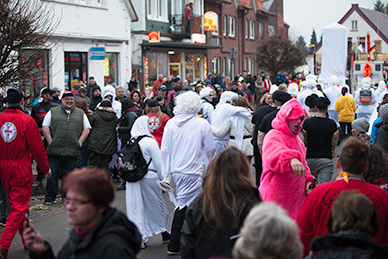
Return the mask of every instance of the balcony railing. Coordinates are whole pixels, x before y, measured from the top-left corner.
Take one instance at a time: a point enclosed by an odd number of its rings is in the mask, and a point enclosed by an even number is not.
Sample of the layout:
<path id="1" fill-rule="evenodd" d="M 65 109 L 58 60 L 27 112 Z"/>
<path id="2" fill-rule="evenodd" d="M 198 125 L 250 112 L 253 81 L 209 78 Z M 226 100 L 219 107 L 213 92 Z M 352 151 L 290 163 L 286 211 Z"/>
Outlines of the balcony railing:
<path id="1" fill-rule="evenodd" d="M 203 16 L 197 15 L 194 14 L 192 18 L 191 19 L 187 18 L 183 15 L 179 14 L 180 15 L 171 15 L 170 20 L 170 30 L 174 37 L 178 37 L 183 38 L 187 37 L 189 38 L 193 33 L 197 33 L 202 34 L 203 32 Z"/>

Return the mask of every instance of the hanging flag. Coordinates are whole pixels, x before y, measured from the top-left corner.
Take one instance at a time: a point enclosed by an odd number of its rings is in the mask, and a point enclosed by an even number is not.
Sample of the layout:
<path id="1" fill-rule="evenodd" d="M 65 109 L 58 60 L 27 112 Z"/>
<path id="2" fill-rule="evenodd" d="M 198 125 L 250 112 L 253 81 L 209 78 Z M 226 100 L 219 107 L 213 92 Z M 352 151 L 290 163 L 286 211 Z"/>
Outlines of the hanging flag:
<path id="1" fill-rule="evenodd" d="M 376 45 L 375 45 L 369 49 L 368 52 L 371 56 L 376 50 Z"/>
<path id="2" fill-rule="evenodd" d="M 361 43 L 358 47 L 359 52 L 364 53 L 365 53 L 365 49 L 363 45 Z"/>

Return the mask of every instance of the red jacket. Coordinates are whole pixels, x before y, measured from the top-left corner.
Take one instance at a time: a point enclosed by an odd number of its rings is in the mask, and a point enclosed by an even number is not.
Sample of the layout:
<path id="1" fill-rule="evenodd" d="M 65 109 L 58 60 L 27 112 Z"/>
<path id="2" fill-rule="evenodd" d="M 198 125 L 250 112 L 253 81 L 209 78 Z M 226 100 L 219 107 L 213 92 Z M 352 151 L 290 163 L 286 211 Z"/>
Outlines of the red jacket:
<path id="1" fill-rule="evenodd" d="M 33 118 L 18 109 L 11 109 L 7 108 L 0 116 L 0 131 L 1 135 L 0 142 L 0 173 L 3 180 L 4 174 L 13 175 L 17 172 L 19 176 L 24 175 L 21 173 L 30 173 L 32 180 L 31 158 L 31 154 L 38 164 L 40 168 L 44 173 L 48 173 L 49 169 L 49 165 L 44 145 L 38 127 Z"/>
<path id="2" fill-rule="evenodd" d="M 348 184 L 342 179 L 340 179 L 335 181 L 318 185 L 306 198 L 299 213 L 298 224 L 300 228 L 300 234 L 304 247 L 304 255 L 307 256 L 309 252 L 309 245 L 312 239 L 315 237 L 323 235 L 329 235 L 327 225 L 333 203 L 337 198 L 338 195 L 344 190 L 350 190 L 357 189 L 368 197 L 373 203 L 378 217 L 379 225 L 379 230 L 373 239 L 376 243 L 383 244 L 388 244 L 388 195 L 386 191 L 379 187 L 360 180 L 350 179 Z"/>

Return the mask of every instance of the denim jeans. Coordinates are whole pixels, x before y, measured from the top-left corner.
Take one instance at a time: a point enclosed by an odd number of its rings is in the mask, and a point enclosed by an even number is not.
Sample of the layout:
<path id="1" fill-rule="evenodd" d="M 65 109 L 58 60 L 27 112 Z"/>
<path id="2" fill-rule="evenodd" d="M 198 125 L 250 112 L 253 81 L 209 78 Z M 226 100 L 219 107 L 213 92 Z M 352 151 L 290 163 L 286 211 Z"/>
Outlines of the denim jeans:
<path id="1" fill-rule="evenodd" d="M 4 219 L 7 218 L 10 212 L 11 207 L 9 198 L 5 190 L 3 185 L 0 179 L 0 218 Z"/>
<path id="2" fill-rule="evenodd" d="M 73 171 L 76 165 L 77 157 L 65 157 L 49 155 L 48 158 L 52 174 L 50 178 L 48 178 L 47 185 L 47 193 L 45 197 L 46 200 L 50 201 L 54 201 L 58 192 L 58 179 L 65 176 L 69 172 Z"/>
<path id="3" fill-rule="evenodd" d="M 80 151 L 81 153 L 81 159 L 82 159 L 80 164 L 79 166 L 80 170 L 81 168 L 87 166 L 88 162 L 88 153 L 89 155 L 88 147 L 81 147 Z"/>

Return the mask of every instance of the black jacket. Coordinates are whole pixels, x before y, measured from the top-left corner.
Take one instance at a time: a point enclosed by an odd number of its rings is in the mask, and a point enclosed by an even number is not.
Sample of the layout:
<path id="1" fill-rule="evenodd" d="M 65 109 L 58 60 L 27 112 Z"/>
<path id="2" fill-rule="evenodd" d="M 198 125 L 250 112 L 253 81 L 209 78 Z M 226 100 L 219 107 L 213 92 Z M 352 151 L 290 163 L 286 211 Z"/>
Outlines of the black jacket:
<path id="1" fill-rule="evenodd" d="M 135 121 L 138 117 L 136 113 L 137 112 L 131 111 L 130 112 L 126 112 L 122 117 L 120 121 L 119 128 L 118 127 L 119 136 L 120 139 L 123 145 L 125 143 L 131 138 L 131 136 L 130 132 Z"/>
<path id="2" fill-rule="evenodd" d="M 116 128 L 118 124 L 118 119 L 114 110 L 114 109 L 106 107 L 98 107 L 90 118 L 90 123 L 92 128 L 89 137 L 88 149 L 97 153 L 105 155 L 111 155 L 117 152 L 117 145 Z"/>
<path id="3" fill-rule="evenodd" d="M 126 258 L 134 259 L 139 251 L 142 240 L 141 236 L 135 225 L 127 219 L 126 215 L 120 211 L 114 208 L 109 208 L 104 214 L 102 219 L 99 223 L 85 238 L 81 243 L 74 229 L 70 232 L 70 236 L 69 238 L 60 251 L 56 258 L 49 244 L 47 243 L 49 249 L 43 255 L 36 255 L 34 252 L 30 252 L 30 258 L 45 259 L 50 259 L 54 258 L 63 259 L 77 258 L 82 259 L 115 258 Z"/>
<path id="4" fill-rule="evenodd" d="M 195 216 L 203 205 L 198 203 L 198 199 L 193 202 L 188 209 L 182 230 L 181 243 L 182 246 L 181 253 L 182 258 L 188 259 L 192 258 L 201 259 L 212 257 L 232 258 L 232 250 L 237 238 L 230 240 L 230 237 L 239 234 L 241 228 L 246 217 L 253 206 L 259 202 L 259 193 L 256 188 L 252 188 L 252 199 L 247 203 L 240 216 L 235 226 L 233 226 L 234 217 L 231 211 L 228 210 L 223 213 L 224 217 L 225 229 L 216 231 L 213 226 L 210 226 L 202 217 L 200 218 Z"/>
<path id="5" fill-rule="evenodd" d="M 375 143 L 380 145 L 382 147 L 388 152 L 388 121 L 386 120 L 380 123 L 376 124 L 376 127 L 380 128 L 378 129 L 375 141 Z"/>
<path id="6" fill-rule="evenodd" d="M 314 238 L 311 242 L 310 246 L 310 250 L 314 253 L 306 257 L 306 259 L 354 259 L 358 258 L 369 259 L 384 259 L 388 258 L 388 251 L 386 245 L 385 247 L 375 243 L 369 235 L 365 233 L 348 233 L 344 234 L 337 234 L 330 236 L 321 236 Z"/>

